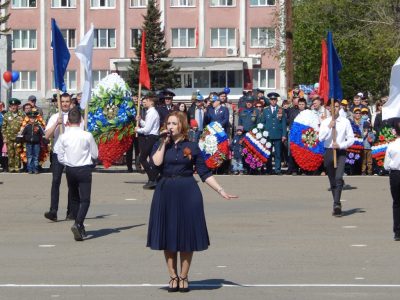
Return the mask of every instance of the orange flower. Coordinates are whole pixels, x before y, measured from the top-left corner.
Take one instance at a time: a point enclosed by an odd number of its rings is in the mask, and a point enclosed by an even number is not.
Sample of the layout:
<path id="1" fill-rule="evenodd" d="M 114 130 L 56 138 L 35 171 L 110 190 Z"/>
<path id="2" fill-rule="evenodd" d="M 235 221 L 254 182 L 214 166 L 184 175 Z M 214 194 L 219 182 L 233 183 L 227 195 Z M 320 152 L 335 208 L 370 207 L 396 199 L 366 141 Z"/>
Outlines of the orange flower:
<path id="1" fill-rule="evenodd" d="M 190 148 L 186 147 L 183 149 L 183 153 L 184 157 L 186 157 L 190 160 L 192 159 L 192 155 L 191 155 L 192 153 Z"/>

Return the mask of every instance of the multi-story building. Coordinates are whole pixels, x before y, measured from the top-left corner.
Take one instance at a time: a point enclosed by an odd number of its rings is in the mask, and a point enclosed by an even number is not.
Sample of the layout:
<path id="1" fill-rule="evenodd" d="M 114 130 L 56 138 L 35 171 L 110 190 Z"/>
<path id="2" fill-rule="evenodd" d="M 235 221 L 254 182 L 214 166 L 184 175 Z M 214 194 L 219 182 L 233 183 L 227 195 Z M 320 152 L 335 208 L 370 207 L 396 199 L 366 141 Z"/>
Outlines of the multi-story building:
<path id="1" fill-rule="evenodd" d="M 180 67 L 179 80 L 181 87 L 174 90 L 178 99 L 189 99 L 194 91 L 199 90 L 205 95 L 212 91 L 219 91 L 229 86 L 231 92 L 230 99 L 238 99 L 244 90 L 260 88 L 285 94 L 286 90 L 282 58 L 285 45 L 280 38 L 284 22 L 283 9 L 285 0 L 157 0 L 161 14 L 161 20 L 165 35 L 167 47 L 171 49 L 170 57 L 176 66 Z M 74 53 L 74 49 L 93 22 L 95 29 L 95 38 L 93 56 L 93 85 L 110 72 L 118 71 L 123 77 L 127 75 L 130 59 L 134 57 L 134 46 L 140 37 L 143 18 L 148 0 L 12 0 L 8 12 L 12 14 L 7 25 L 12 29 L 12 69 L 20 73 L 20 79 L 13 84 L 13 95 L 24 100 L 32 93 L 40 98 L 49 97 L 54 93 L 53 67 L 51 41 L 51 17 L 55 19 L 64 36 L 71 53 L 71 57 L 65 77 L 68 90 L 73 93 L 79 90 L 83 84 L 84 71 Z"/>

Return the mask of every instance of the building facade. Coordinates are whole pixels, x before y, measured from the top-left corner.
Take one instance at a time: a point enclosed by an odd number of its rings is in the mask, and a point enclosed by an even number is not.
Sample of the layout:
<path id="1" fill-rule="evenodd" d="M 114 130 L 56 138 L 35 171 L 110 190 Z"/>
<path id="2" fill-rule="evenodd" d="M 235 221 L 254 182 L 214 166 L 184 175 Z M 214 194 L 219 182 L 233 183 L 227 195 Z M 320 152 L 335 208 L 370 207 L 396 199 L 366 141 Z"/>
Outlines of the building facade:
<path id="1" fill-rule="evenodd" d="M 190 99 L 193 92 L 199 89 L 203 95 L 229 87 L 231 91 L 230 98 L 234 100 L 239 98 L 244 90 L 259 88 L 286 94 L 285 77 L 282 58 L 286 47 L 281 37 L 284 21 L 283 10 L 285 0 L 157 0 L 158 6 L 161 12 L 161 20 L 165 35 L 167 46 L 171 50 L 170 57 L 175 65 L 181 68 L 177 79 L 182 86 L 174 90 L 178 99 Z M 146 14 L 147 0 L 12 0 L 8 12 L 12 13 L 7 26 L 12 29 L 12 69 L 20 73 L 20 79 L 13 84 L 13 96 L 24 99 L 33 94 L 40 98 L 48 98 L 55 92 L 54 88 L 51 37 L 51 18 L 55 19 L 66 40 L 71 56 L 65 78 L 68 91 L 74 93 L 80 90 L 83 84 L 84 71 L 74 53 L 74 49 L 93 23 L 95 30 L 95 42 L 93 54 L 93 86 L 110 72 L 119 72 L 121 76 L 126 77 L 130 59 L 135 57 L 134 48 L 141 34 L 143 15 Z"/>

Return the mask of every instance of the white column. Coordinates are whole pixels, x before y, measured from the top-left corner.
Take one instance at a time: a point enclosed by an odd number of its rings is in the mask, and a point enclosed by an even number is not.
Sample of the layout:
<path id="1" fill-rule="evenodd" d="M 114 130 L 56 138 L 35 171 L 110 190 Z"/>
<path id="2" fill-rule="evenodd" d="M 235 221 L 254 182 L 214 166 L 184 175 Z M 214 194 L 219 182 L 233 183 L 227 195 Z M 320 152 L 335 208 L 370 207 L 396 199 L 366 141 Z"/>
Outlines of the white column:
<path id="1" fill-rule="evenodd" d="M 204 52 L 205 46 L 205 1 L 203 0 L 199 0 L 199 15 L 198 20 L 199 18 L 198 25 L 198 41 L 199 53 L 199 57 L 203 57 L 205 54 Z"/>
<path id="2" fill-rule="evenodd" d="M 280 39 L 279 37 L 280 58 L 280 86 L 276 88 L 280 90 L 280 95 L 287 95 L 286 79 L 285 64 L 286 60 L 284 55 L 286 50 L 285 37 L 285 27 L 286 22 L 285 7 L 285 0 L 279 0 L 279 6 L 278 10 L 279 16 L 279 31 Z"/>
<path id="3" fill-rule="evenodd" d="M 127 1 L 121 0 L 120 1 L 120 39 L 119 43 L 120 51 L 120 58 L 124 58 L 126 54 L 126 48 L 125 46 L 126 42 L 125 37 L 126 27 L 125 29 L 126 23 L 126 19 L 125 2 Z"/>
<path id="4" fill-rule="evenodd" d="M 47 28 L 51 26 L 48 23 L 46 27 L 46 1 L 39 1 L 40 8 L 39 6 L 40 14 L 40 26 L 39 24 L 40 32 L 40 44 L 38 49 L 40 52 L 40 69 L 38 70 L 40 74 L 40 93 L 41 97 L 46 97 L 47 87 L 51 90 L 51 86 L 52 78 L 51 76 L 47 76 L 47 63 L 46 58 L 52 62 L 52 56 L 49 57 L 49 45 L 47 44 L 46 33 Z"/>
<path id="5" fill-rule="evenodd" d="M 79 5 L 80 9 L 79 14 L 80 34 L 79 33 L 80 38 L 79 42 L 76 43 L 79 44 L 86 32 L 86 21 L 85 17 L 86 11 L 86 6 L 85 0 L 80 0 L 80 4 Z M 82 90 L 84 84 L 85 78 L 85 72 L 84 68 L 80 62 L 79 65 L 79 84 L 77 84 L 77 88 L 79 91 Z"/>
<path id="6" fill-rule="evenodd" d="M 240 27 L 239 36 L 239 47 L 240 57 L 245 57 L 246 55 L 246 49 L 247 45 L 246 40 L 247 35 L 246 24 L 246 5 L 247 1 L 243 0 L 241 0 L 240 3 L 240 10 L 239 29 Z"/>

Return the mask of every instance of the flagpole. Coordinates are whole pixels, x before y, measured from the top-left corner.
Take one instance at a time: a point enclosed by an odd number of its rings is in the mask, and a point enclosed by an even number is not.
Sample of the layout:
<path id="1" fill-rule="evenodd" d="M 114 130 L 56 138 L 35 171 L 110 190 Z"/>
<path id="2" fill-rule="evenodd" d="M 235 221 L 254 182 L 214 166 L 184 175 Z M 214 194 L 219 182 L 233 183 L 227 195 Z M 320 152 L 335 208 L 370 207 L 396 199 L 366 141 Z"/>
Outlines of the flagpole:
<path id="1" fill-rule="evenodd" d="M 332 121 L 334 121 L 336 120 L 336 116 L 334 102 L 334 98 L 331 98 L 331 109 Z M 332 129 L 332 142 L 335 143 L 336 143 L 337 134 L 336 127 L 336 123 Z M 334 167 L 336 170 L 337 166 L 337 159 L 336 148 L 333 148 L 333 159 Z"/>
<path id="2" fill-rule="evenodd" d="M 88 114 L 89 110 L 88 105 L 89 107 L 88 103 L 87 103 L 84 113 L 84 130 L 87 131 L 88 127 Z"/>
<path id="3" fill-rule="evenodd" d="M 57 89 L 57 101 L 59 113 L 59 117 L 62 118 L 62 122 L 60 127 L 59 132 L 61 135 L 63 132 L 63 123 L 64 121 L 61 108 L 61 106 L 60 91 L 61 90 Z"/>

